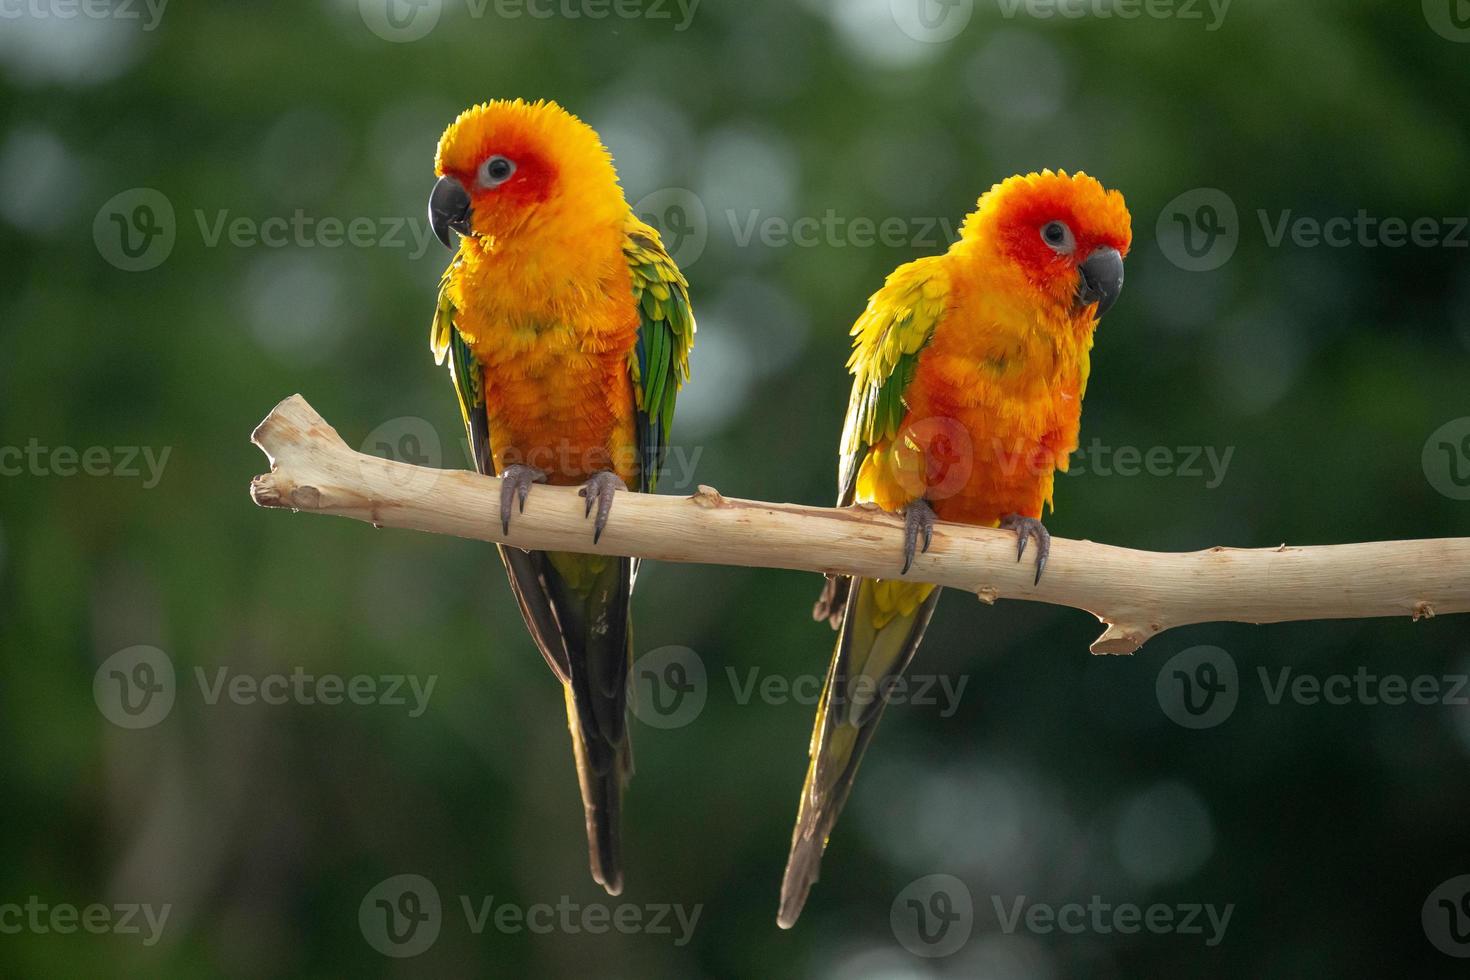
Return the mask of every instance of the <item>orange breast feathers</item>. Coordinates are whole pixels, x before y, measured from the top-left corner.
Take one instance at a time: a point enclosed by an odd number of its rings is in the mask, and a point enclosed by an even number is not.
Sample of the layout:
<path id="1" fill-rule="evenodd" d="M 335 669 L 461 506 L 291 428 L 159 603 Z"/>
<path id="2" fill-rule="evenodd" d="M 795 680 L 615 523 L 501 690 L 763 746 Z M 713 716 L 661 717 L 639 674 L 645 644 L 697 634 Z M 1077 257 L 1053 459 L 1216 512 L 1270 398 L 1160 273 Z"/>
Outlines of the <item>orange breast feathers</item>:
<path id="1" fill-rule="evenodd" d="M 634 398 L 628 362 L 636 343 L 640 320 L 634 301 L 628 265 L 616 240 L 592 253 L 585 247 L 548 256 L 521 255 L 506 247 L 492 251 L 466 240 L 451 283 L 452 297 L 459 311 L 456 324 L 482 366 L 491 447 L 497 471 L 518 463 L 544 470 L 553 485 L 579 485 L 596 471 L 610 469 L 631 486 L 638 472 Z"/>
<path id="2" fill-rule="evenodd" d="M 1042 312 L 1030 298 L 1000 289 L 953 254 L 948 260 L 949 302 L 904 394 L 908 409 L 897 438 L 873 448 L 859 475 L 858 496 L 891 511 L 900 510 L 917 497 L 925 495 L 941 520 L 991 526 L 1010 513 L 1039 518 L 1052 499 L 1054 471 L 1067 469 L 1069 455 L 1076 449 L 1095 321 L 1085 313 L 1077 317 Z"/>

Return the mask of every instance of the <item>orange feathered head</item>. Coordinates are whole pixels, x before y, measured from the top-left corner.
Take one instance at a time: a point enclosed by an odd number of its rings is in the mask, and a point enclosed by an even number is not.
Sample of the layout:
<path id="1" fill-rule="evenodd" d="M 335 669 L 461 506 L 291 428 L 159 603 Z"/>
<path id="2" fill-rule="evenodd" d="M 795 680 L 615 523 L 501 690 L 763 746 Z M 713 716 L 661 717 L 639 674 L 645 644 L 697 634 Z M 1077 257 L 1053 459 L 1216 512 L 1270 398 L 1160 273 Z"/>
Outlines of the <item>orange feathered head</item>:
<path id="1" fill-rule="evenodd" d="M 434 231 L 448 247 L 453 243 L 448 230 L 502 244 L 530 234 L 552 222 L 584 228 L 600 222 L 616 223 L 626 216 L 627 210 L 610 155 L 593 129 L 550 100 L 529 103 L 519 99 L 486 102 L 466 110 L 447 127 L 438 145 L 434 169 L 440 178 L 431 197 L 428 214 Z"/>
<path id="2" fill-rule="evenodd" d="M 1005 179 L 984 194 L 962 228 L 961 241 L 971 246 L 985 246 L 995 257 L 1015 267 L 1032 287 L 1058 303 L 1070 303 L 1079 310 L 1096 303 L 1095 316 L 1100 317 L 1117 298 L 1123 283 L 1123 260 L 1131 245 L 1131 218 L 1120 192 L 1106 190 L 1098 180 L 1081 172 L 1072 175 L 1048 170 Z"/>

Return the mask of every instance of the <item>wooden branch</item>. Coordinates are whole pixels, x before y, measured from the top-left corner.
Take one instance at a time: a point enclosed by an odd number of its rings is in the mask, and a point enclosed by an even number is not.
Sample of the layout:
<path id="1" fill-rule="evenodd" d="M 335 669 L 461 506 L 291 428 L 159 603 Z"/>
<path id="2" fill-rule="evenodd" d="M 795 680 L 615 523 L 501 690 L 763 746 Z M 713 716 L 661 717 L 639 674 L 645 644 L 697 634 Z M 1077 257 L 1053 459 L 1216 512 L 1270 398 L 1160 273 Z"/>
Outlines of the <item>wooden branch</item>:
<path id="1" fill-rule="evenodd" d="M 790 569 L 896 579 L 901 568 L 902 520 L 868 508 L 836 509 L 730 499 L 705 486 L 686 498 L 620 492 L 601 542 L 595 546 L 583 502 L 574 488 L 536 486 L 504 536 L 499 519 L 499 480 L 471 472 L 429 469 L 354 452 L 299 394 L 282 401 L 254 431 L 252 439 L 270 458 L 271 472 L 254 478 L 250 492 L 257 505 L 338 515 L 386 526 L 447 534 L 528 548 L 624 555 L 658 560 Z M 928 553 L 917 556 L 907 578 L 968 591 L 990 604 L 1001 597 L 1041 601 L 1088 610 L 1108 627 L 1091 648 L 1096 653 L 1131 653 L 1152 636 L 1175 626 L 1212 621 L 1266 622 L 1390 616 L 1426 617 L 1470 611 L 1470 538 L 1260 549 L 1213 548 L 1192 553 L 1154 553 L 1056 537 L 1043 581 L 1034 585 L 1032 561 L 1018 562 L 1012 532 L 940 523 Z"/>

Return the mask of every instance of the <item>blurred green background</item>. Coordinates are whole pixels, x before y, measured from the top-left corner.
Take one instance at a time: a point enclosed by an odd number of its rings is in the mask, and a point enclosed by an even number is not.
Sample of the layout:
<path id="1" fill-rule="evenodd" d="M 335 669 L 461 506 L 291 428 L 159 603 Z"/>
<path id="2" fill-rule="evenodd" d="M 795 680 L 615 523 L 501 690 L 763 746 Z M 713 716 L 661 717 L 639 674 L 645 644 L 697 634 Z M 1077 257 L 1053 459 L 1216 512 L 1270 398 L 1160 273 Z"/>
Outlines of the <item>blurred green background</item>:
<path id="1" fill-rule="evenodd" d="M 815 689 L 833 637 L 809 618 L 815 575 L 718 567 L 647 566 L 635 600 L 638 652 L 704 667 L 703 708 L 634 723 L 638 770 L 626 809 L 627 891 L 611 900 L 590 881 L 560 693 L 526 634 L 489 545 L 255 509 L 245 491 L 265 462 L 247 435 L 275 402 L 299 391 L 355 446 L 466 466 L 453 392 L 425 345 L 435 286 L 447 255 L 424 228 L 436 138 L 457 111 L 486 97 L 554 97 L 599 129 L 616 157 L 625 188 L 683 252 L 701 331 L 674 438 L 698 481 L 744 497 L 828 503 L 846 394 L 847 327 L 891 267 L 934 250 L 992 181 L 1044 166 L 1084 169 L 1127 194 L 1136 232 L 1126 292 L 1098 335 L 1078 472 L 1058 479 L 1054 533 L 1155 550 L 1470 534 L 1470 365 L 1469 11 L 1461 0 L 1197 4 L 1087 4 L 1080 18 L 1020 0 L 705 0 L 692 10 L 658 2 L 420 0 L 87 6 L 29 0 L 3 7 L 0 41 L 0 448 L 0 779 L 0 973 L 7 976 L 1212 977 L 1463 975 L 1463 943 L 1430 894 L 1470 868 L 1470 710 L 1446 696 L 1470 668 L 1470 619 L 1201 626 L 1167 632 L 1130 659 L 1088 656 L 1099 625 L 1076 610 L 947 594 L 912 671 L 965 686 L 957 702 L 891 708 L 800 925 L 775 929 L 776 894 L 803 771 Z M 994 908 L 1025 902 L 1234 906 L 1224 936 L 1003 928 Z M 256 680 L 303 675 L 434 678 L 426 707 L 211 697 L 220 676 Z M 1221 647 L 1238 671 L 1235 711 L 1214 727 L 1187 729 L 1166 714 L 1169 658 L 1201 645 Z M 431 881 L 443 906 L 433 944 L 409 959 L 382 955 L 366 929 L 379 883 L 404 873 Z M 1328 704 L 1269 697 L 1283 666 L 1301 674 L 1442 679 L 1436 704 Z M 905 889 L 952 874 L 975 909 L 949 956 L 920 957 L 902 923 Z M 22 908 L 147 903 L 170 911 L 159 934 L 37 928 Z M 117 699 L 138 645 L 175 680 L 173 702 L 145 717 L 119 715 Z M 592 934 L 579 916 L 679 905 L 695 928 Z M 491 895 L 495 907 L 574 906 L 548 933 L 466 920 Z M 1357 220 L 1359 213 L 1434 229 L 1398 246 Z M 1317 244 L 1297 221 L 1355 220 L 1338 244 Z M 1168 448 L 1169 464 L 1131 473 L 1120 449 Z M 898 238 L 873 245 L 854 220 L 897 220 Z M 748 680 L 773 677 L 804 697 L 746 695 Z M 1203 446 L 1228 465 L 1185 464 Z"/>

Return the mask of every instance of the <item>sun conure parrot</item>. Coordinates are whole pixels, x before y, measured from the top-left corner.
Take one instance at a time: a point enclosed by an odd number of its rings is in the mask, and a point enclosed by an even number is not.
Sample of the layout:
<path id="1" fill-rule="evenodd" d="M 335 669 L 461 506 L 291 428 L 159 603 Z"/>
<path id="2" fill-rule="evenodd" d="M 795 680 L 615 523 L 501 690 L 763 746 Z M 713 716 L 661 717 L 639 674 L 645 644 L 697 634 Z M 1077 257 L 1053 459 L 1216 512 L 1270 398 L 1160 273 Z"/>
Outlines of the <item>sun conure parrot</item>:
<path id="1" fill-rule="evenodd" d="M 656 230 L 630 212 L 608 152 L 591 128 L 553 102 L 491 101 L 466 110 L 446 129 L 438 145 L 429 219 L 438 238 L 452 248 L 451 229 L 460 235 L 457 250 L 442 279 L 430 337 L 434 357 L 449 365 L 477 469 L 502 478 L 500 521 L 508 533 L 515 504 L 523 508 L 532 484 L 581 485 L 594 544 L 603 531 L 617 490 L 653 491 L 663 461 L 678 391 L 686 379 L 695 328 L 685 278 L 666 252 Z M 621 892 L 620 799 L 633 766 L 626 717 L 626 684 L 631 660 L 630 597 L 638 565 L 627 558 L 498 547 L 531 637 L 562 684 L 585 817 L 592 875 L 612 896 Z"/>
<path id="2" fill-rule="evenodd" d="M 905 516 L 904 575 L 919 541 L 927 552 L 937 520 L 1011 529 L 1017 533 L 1019 562 L 1029 537 L 1036 541 L 1037 581 L 1048 557 L 1050 536 L 1041 522 L 1043 504 L 1051 505 L 1055 470 L 1065 471 L 1078 442 L 1080 414 L 1097 320 L 1116 301 L 1123 283 L 1123 261 L 1131 242 L 1130 218 L 1122 196 L 1087 175 L 1045 172 L 1009 178 L 983 194 L 949 251 L 900 266 L 871 299 L 851 331 L 855 338 L 848 366 L 854 381 L 840 446 L 839 505 L 868 504 Z M 840 631 L 817 712 L 807 770 L 780 899 L 778 924 L 793 926 L 816 879 L 824 848 L 885 707 L 887 693 L 913 657 L 937 603 L 939 587 L 901 580 L 829 579 L 813 614 Z"/>

